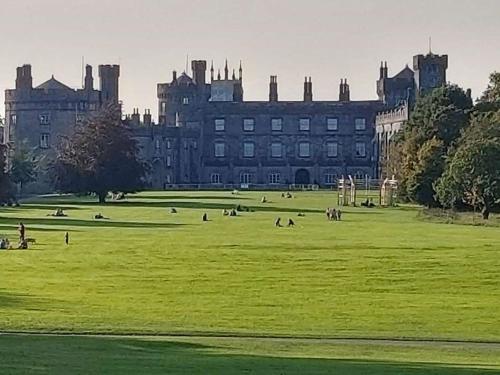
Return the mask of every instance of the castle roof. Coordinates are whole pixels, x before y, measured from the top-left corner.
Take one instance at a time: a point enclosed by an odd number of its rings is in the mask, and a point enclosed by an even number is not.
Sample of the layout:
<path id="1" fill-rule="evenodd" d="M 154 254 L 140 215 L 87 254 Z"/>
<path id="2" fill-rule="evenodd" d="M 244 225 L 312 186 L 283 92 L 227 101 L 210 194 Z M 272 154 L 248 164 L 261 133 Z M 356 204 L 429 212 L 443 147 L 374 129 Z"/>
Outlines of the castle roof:
<path id="1" fill-rule="evenodd" d="M 414 72 L 406 64 L 405 68 L 392 78 L 401 79 L 413 79 L 414 75 Z"/>
<path id="2" fill-rule="evenodd" d="M 193 81 L 191 77 L 190 77 L 184 72 L 176 80 L 177 84 L 181 84 L 186 85 L 193 84 Z"/>
<path id="3" fill-rule="evenodd" d="M 71 88 L 56 80 L 53 75 L 49 80 L 36 87 L 36 89 L 49 90 L 69 90 L 73 91 Z"/>

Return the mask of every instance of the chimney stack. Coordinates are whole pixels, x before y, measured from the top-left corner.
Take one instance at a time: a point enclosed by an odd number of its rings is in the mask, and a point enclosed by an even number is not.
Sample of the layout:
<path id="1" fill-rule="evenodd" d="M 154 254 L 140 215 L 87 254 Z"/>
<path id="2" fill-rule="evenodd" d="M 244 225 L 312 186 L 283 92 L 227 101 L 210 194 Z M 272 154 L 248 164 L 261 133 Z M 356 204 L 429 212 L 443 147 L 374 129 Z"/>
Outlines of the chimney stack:
<path id="1" fill-rule="evenodd" d="M 269 101 L 272 102 L 277 102 L 278 100 L 278 91 L 277 76 L 270 76 Z"/>
<path id="2" fill-rule="evenodd" d="M 16 89 L 31 89 L 33 88 L 32 79 L 31 69 L 31 65 L 23 65 L 22 67 L 18 67 L 17 70 L 16 85 Z"/>
<path id="3" fill-rule="evenodd" d="M 308 77 L 305 77 L 304 88 L 304 102 L 312 102 L 313 100 L 312 85 L 312 81 L 311 77 L 307 78 Z"/>
<path id="4" fill-rule="evenodd" d="M 152 117 L 149 109 L 146 109 L 144 114 L 143 119 L 144 125 L 148 126 L 151 125 L 152 121 Z"/>
<path id="5" fill-rule="evenodd" d="M 88 65 L 87 64 L 85 69 L 86 73 L 85 76 L 84 89 L 88 91 L 92 91 L 93 89 L 93 81 L 92 66 Z"/>
<path id="6" fill-rule="evenodd" d="M 350 89 L 346 79 L 342 80 L 342 78 L 340 84 L 339 97 L 339 101 L 344 102 L 349 102 L 350 100 Z"/>

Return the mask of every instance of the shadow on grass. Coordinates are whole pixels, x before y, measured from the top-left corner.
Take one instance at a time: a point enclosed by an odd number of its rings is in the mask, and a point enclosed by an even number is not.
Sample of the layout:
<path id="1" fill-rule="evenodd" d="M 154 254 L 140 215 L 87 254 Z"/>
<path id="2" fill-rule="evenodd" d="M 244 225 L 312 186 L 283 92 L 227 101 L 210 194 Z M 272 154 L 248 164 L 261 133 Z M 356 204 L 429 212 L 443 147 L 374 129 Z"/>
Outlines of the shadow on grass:
<path id="1" fill-rule="evenodd" d="M 128 201 L 133 201 L 141 199 L 142 200 L 187 200 L 191 199 L 208 200 L 249 200 L 253 198 L 237 196 L 209 195 L 155 195 L 148 195 L 138 194 L 127 198 Z"/>
<path id="2" fill-rule="evenodd" d="M 187 343 L 171 341 L 150 341 L 146 339 L 90 337 L 25 336 L 5 335 L 0 337 L 0 373 L 21 374 L 32 371 L 49 374 L 81 373 L 132 374 L 138 373 L 157 374 L 230 374 L 250 373 L 255 374 L 340 374 L 359 375 L 363 374 L 380 375 L 452 375 L 500 374 L 498 370 L 477 369 L 449 364 L 409 363 L 351 360 L 292 358 L 237 354 L 230 349 L 193 343 Z"/>
<path id="3" fill-rule="evenodd" d="M 48 300 L 44 301 L 44 300 L 30 295 L 16 294 L 9 292 L 4 289 L 0 289 L 0 309 L 14 309 L 16 310 L 21 309 L 30 310 L 35 309 L 39 310 L 42 303 L 48 304 Z"/>
<path id="4" fill-rule="evenodd" d="M 28 228 L 31 226 L 45 225 L 80 227 L 118 228 L 143 228 L 147 229 L 162 228 L 173 228 L 188 225 L 188 224 L 161 223 L 149 222 L 129 222 L 106 220 L 86 220 L 62 218 L 22 218 L 0 217 L 3 223 L 9 224 L 17 229 L 18 222 L 22 222 L 26 226 L 28 230 L 38 230 L 42 231 L 46 228 L 36 228 L 38 227 Z"/>

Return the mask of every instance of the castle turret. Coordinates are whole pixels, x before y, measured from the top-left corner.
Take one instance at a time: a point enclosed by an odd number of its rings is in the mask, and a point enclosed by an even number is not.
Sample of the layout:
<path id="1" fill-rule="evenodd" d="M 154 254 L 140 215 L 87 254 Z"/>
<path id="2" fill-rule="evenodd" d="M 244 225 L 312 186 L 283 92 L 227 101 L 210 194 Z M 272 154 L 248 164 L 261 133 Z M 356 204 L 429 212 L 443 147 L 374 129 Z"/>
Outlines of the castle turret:
<path id="1" fill-rule="evenodd" d="M 414 56 L 413 61 L 414 78 L 417 94 L 423 94 L 435 88 L 442 86 L 446 84 L 446 71 L 448 67 L 448 55 L 436 55 L 430 52 L 426 55 L 420 55 Z"/>
<path id="2" fill-rule="evenodd" d="M 33 88 L 32 79 L 31 65 L 23 65 L 22 67 L 18 67 L 17 69 L 16 84 L 16 89 L 27 89 L 31 90 Z"/>
<path id="3" fill-rule="evenodd" d="M 99 69 L 101 100 L 103 103 L 107 102 L 118 103 L 119 99 L 119 81 L 120 69 L 119 65 L 100 65 Z"/>
<path id="4" fill-rule="evenodd" d="M 278 91 L 277 76 L 270 76 L 269 95 L 269 101 L 272 102 L 277 102 L 278 100 Z"/>
<path id="5" fill-rule="evenodd" d="M 86 64 L 85 73 L 86 71 L 85 76 L 84 89 L 88 91 L 92 91 L 93 89 L 93 83 L 92 66 Z"/>

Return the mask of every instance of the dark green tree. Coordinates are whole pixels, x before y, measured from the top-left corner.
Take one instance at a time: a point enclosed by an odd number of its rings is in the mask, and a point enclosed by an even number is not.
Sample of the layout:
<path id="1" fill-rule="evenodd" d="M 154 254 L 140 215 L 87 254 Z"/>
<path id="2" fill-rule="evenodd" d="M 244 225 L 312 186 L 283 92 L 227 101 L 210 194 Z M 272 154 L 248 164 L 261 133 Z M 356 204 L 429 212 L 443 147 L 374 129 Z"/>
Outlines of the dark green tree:
<path id="1" fill-rule="evenodd" d="M 11 183 L 7 172 L 6 161 L 7 146 L 3 144 L 0 144 L 0 203 L 5 203 L 11 200 L 12 194 Z"/>
<path id="2" fill-rule="evenodd" d="M 57 150 L 57 155 L 52 166 L 56 188 L 61 192 L 82 194 L 95 193 L 98 197 L 100 203 L 104 203 L 108 192 L 134 192 L 142 187 L 146 166 L 138 159 L 138 148 L 129 131 L 122 123 L 119 106 L 109 105 L 100 110 L 97 114 L 86 121 L 76 128 L 75 133 L 70 137 L 63 139 Z"/>
<path id="3" fill-rule="evenodd" d="M 402 193 L 412 201 L 431 207 L 439 204 L 435 195 L 434 184 L 444 171 L 445 163 L 445 157 L 460 136 L 463 129 L 468 125 L 472 106 L 472 99 L 461 88 L 455 85 L 449 85 L 435 89 L 426 95 L 418 99 L 410 118 L 404 129 L 399 141 L 402 157 L 399 176 L 401 181 Z"/>
<path id="4" fill-rule="evenodd" d="M 21 195 L 23 186 L 36 180 L 37 174 L 38 159 L 35 155 L 34 152 L 27 147 L 26 143 L 22 143 L 17 146 L 12 156 L 9 172 L 11 182 L 19 186 L 19 192 Z"/>
<path id="5" fill-rule="evenodd" d="M 479 116 L 475 118 L 470 127 L 464 133 L 455 152 L 450 156 L 445 173 L 436 184 L 436 188 L 440 202 L 447 207 L 453 207 L 458 201 L 480 208 L 484 220 L 488 219 L 492 208 L 500 198 L 500 110 L 488 116 Z"/>

